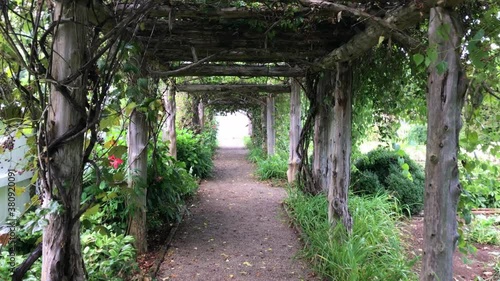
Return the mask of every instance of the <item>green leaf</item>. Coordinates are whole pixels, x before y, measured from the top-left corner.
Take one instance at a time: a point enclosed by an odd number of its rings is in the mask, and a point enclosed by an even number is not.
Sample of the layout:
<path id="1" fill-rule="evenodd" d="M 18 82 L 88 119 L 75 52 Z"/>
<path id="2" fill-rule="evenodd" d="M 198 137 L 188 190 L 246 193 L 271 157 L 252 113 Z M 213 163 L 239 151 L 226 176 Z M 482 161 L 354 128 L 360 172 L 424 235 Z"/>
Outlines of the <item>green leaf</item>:
<path id="1" fill-rule="evenodd" d="M 444 40 L 448 40 L 449 39 L 449 35 L 451 30 L 451 28 L 449 24 L 441 24 L 437 29 L 437 33 L 440 38 Z"/>
<path id="2" fill-rule="evenodd" d="M 131 72 L 136 74 L 139 73 L 139 68 L 132 64 L 128 62 L 124 63 L 123 67 L 123 71 L 127 73 L 129 73 Z"/>
<path id="3" fill-rule="evenodd" d="M 401 166 L 402 169 L 406 171 L 409 171 L 409 167 L 410 168 L 408 164 L 407 163 L 403 163 Z"/>
<path id="4" fill-rule="evenodd" d="M 82 219 L 87 217 L 90 216 L 95 215 L 99 210 L 100 205 L 99 204 L 95 204 L 95 205 L 85 211 L 83 215 L 82 213 Z"/>
<path id="5" fill-rule="evenodd" d="M 122 158 L 123 156 L 127 151 L 127 146 L 121 145 L 116 145 L 118 146 L 114 146 L 109 150 L 108 155 L 113 155 L 118 158 Z"/>
<path id="6" fill-rule="evenodd" d="M 418 66 L 423 63 L 425 58 L 424 57 L 422 54 L 414 54 L 413 57 L 414 63 L 415 61 L 416 66 Z"/>
<path id="7" fill-rule="evenodd" d="M 447 71 L 448 67 L 448 66 L 446 61 L 442 61 L 436 65 L 436 68 L 439 75 L 441 75 Z"/>
<path id="8" fill-rule="evenodd" d="M 137 80 L 137 84 L 139 88 L 139 89 L 143 90 L 147 90 L 148 89 L 149 79 L 145 78 L 140 78 Z"/>
<path id="9" fill-rule="evenodd" d="M 436 61 L 438 57 L 437 47 L 435 46 L 427 49 L 427 57 L 430 62 L 431 63 Z"/>

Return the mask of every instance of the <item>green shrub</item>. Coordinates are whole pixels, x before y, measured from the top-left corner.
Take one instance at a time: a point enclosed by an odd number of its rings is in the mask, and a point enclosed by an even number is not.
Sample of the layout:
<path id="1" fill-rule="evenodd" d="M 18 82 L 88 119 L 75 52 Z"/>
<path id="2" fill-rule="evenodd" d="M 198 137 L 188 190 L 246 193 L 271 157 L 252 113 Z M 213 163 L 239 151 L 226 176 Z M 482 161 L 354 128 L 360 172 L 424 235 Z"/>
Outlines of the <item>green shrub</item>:
<path id="1" fill-rule="evenodd" d="M 130 280 L 133 275 L 138 272 L 139 268 L 136 259 L 136 252 L 133 246 L 134 237 L 130 236 L 119 235 L 112 233 L 101 233 L 100 231 L 88 230 L 81 235 L 82 251 L 86 269 L 89 277 L 89 281 L 117 281 Z M 26 281 L 38 281 L 41 277 L 41 257 L 32 266 L 23 279 Z M 12 273 L 8 258 L 2 258 L 0 261 L 0 280 L 10 280 Z M 30 254 L 16 254 L 15 259 L 16 267 L 20 265 Z M 7 251 L 2 251 L 2 257 L 11 257 Z"/>
<path id="2" fill-rule="evenodd" d="M 177 131 L 177 159 L 184 162 L 186 165 L 186 169 L 199 178 L 205 178 L 211 175 L 213 167 L 213 162 L 212 158 L 216 144 L 214 145 L 212 136 L 207 136 L 203 133 L 199 135 L 194 134 L 191 130 L 181 129 Z"/>
<path id="3" fill-rule="evenodd" d="M 136 261 L 136 252 L 133 246 L 134 238 L 131 236 L 117 235 L 113 233 L 107 234 L 103 234 L 98 231 L 88 231 L 83 234 L 81 239 L 82 243 L 83 254 L 87 272 L 90 280 L 95 281 L 118 281 L 127 280 L 133 275 L 138 272 L 139 267 Z"/>
<path id="4" fill-rule="evenodd" d="M 185 202 L 186 198 L 193 194 L 196 190 L 198 186 L 194 177 L 186 171 L 184 162 L 175 161 L 173 158 L 167 155 L 167 149 L 165 145 L 160 143 L 154 156 L 150 155 L 148 174 L 147 211 L 147 218 L 148 230 L 156 231 L 161 229 L 162 225 L 180 221 L 180 211 Z"/>
<path id="5" fill-rule="evenodd" d="M 461 163 L 465 163 L 465 167 L 464 171 L 460 173 L 461 179 L 461 183 L 463 186 L 463 191 L 461 195 L 461 204 L 468 208 L 500 208 L 500 169 L 499 165 L 488 161 L 483 161 L 475 159 L 466 159 Z"/>
<path id="6" fill-rule="evenodd" d="M 10 255 L 9 251 L 3 248 L 0 254 L 1 254 L 2 258 L 0 260 L 0 280 L 12 280 L 12 274 L 10 262 Z M 41 280 L 41 258 L 39 258 L 32 266 L 29 271 L 25 275 L 22 281 L 37 281 Z M 27 254 L 24 255 L 16 253 L 14 257 L 15 261 L 16 267 L 20 265 L 28 256 Z"/>
<path id="7" fill-rule="evenodd" d="M 400 241 L 400 233 L 396 225 L 399 218 L 396 204 L 385 195 L 380 195 L 372 197 L 349 196 L 349 208 L 354 222 L 351 236 L 345 236 L 343 227 L 340 223 L 337 229 L 331 230 L 327 216 L 327 200 L 323 194 L 315 196 L 305 195 L 298 190 L 289 191 L 289 196 L 286 200 L 286 204 L 294 221 L 301 229 L 306 246 L 302 253 L 306 259 L 311 260 L 314 269 L 326 279 L 342 281 L 375 280 L 417 280 L 417 275 L 411 271 L 414 261 L 408 260 Z"/>
<path id="8" fill-rule="evenodd" d="M 355 162 L 351 178 L 352 188 L 355 194 L 366 195 L 372 195 L 383 192 L 387 193 L 395 198 L 401 205 L 402 210 L 409 212 L 411 214 L 417 214 L 423 209 L 423 195 L 425 178 L 423 169 L 400 150 L 398 151 L 392 151 L 382 148 L 378 148 L 363 156 Z"/>

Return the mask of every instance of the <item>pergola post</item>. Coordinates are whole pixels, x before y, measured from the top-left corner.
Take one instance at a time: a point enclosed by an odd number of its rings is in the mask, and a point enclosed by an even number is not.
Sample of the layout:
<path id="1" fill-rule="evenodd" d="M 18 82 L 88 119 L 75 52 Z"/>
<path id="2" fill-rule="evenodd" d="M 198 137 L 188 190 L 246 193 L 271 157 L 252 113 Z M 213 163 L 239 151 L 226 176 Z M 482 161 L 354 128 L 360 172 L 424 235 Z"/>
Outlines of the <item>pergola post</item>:
<path id="1" fill-rule="evenodd" d="M 314 129 L 314 139 L 312 171 L 313 179 L 316 192 L 322 192 L 327 193 L 328 189 L 330 176 L 328 175 L 329 171 L 329 155 L 331 144 L 330 145 L 329 135 L 330 125 L 333 120 L 333 114 L 332 110 L 333 106 L 332 94 L 335 81 L 334 71 L 324 71 L 318 80 L 316 96 L 316 101 L 318 104 L 318 111 L 315 118 Z"/>
<path id="2" fill-rule="evenodd" d="M 165 109 L 166 117 L 166 127 L 163 136 L 163 138 L 169 142 L 169 155 L 175 159 L 177 159 L 176 131 L 176 127 L 175 123 L 176 119 L 176 98 L 175 100 L 176 93 L 175 89 L 173 85 L 168 84 L 167 89 L 163 97 Z"/>
<path id="3" fill-rule="evenodd" d="M 301 160 L 297 152 L 301 131 L 301 94 L 299 82 L 295 79 L 290 79 L 291 88 L 290 107 L 290 115 L 289 146 L 289 156 L 287 176 L 289 183 L 295 182 Z"/>
<path id="4" fill-rule="evenodd" d="M 424 242 L 422 262 L 422 268 L 420 276 L 420 281 L 453 281 L 453 256 L 459 236 L 457 229 L 457 208 L 461 190 L 458 165 L 459 135 L 461 127 L 461 115 L 464 99 L 466 80 L 466 75 L 461 65 L 460 46 L 463 33 L 461 22 L 451 8 L 445 7 L 436 7 L 431 9 L 429 25 L 429 40 L 430 48 L 436 48 L 438 56 L 429 67 L 429 72 L 427 97 L 427 114 L 428 126 L 426 152 L 425 174 L 424 211 Z M 445 62 L 445 69 L 440 71 L 437 65 Z M 448 27 L 444 37 L 442 30 L 444 26 Z"/>
<path id="5" fill-rule="evenodd" d="M 200 132 L 203 131 L 205 124 L 205 105 L 203 99 L 200 99 L 198 106 L 199 124 L 200 128 Z"/>
<path id="6" fill-rule="evenodd" d="M 337 68 L 333 98 L 334 105 L 332 109 L 333 115 L 328 131 L 329 139 L 328 155 L 329 159 L 328 164 L 328 205 L 328 216 L 332 229 L 336 226 L 338 222 L 342 223 L 347 231 L 351 233 L 353 221 L 348 209 L 348 190 L 350 182 L 350 160 L 352 141 L 351 137 L 352 119 L 352 68 L 349 62 L 345 63 L 337 63 Z"/>
<path id="7" fill-rule="evenodd" d="M 272 94 L 268 94 L 266 101 L 266 121 L 267 148 L 267 155 L 270 156 L 274 155 L 275 153 L 276 131 L 275 130 L 275 98 Z"/>
<path id="8" fill-rule="evenodd" d="M 128 148 L 128 187 L 135 190 L 130 194 L 134 194 L 127 203 L 132 209 L 129 219 L 128 228 L 128 233 L 135 238 L 134 244 L 138 253 L 141 254 L 147 252 L 146 227 L 146 208 L 147 156 L 148 134 L 148 124 L 146 114 L 134 108 L 130 115 L 127 138 Z M 137 189 L 141 190 L 138 192 L 134 191 Z"/>
<path id="9" fill-rule="evenodd" d="M 262 142 L 261 147 L 262 145 L 262 150 L 266 152 L 267 154 L 267 101 L 266 99 L 266 104 L 263 104 L 261 107 L 261 128 L 262 138 Z"/>

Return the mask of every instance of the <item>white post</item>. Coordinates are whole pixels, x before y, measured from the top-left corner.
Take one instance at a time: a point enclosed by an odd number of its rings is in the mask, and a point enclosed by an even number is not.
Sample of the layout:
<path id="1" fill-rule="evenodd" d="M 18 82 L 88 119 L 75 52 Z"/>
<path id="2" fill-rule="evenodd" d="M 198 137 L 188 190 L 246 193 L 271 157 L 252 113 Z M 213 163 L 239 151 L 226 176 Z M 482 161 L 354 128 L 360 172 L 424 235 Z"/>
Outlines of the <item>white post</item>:
<path id="1" fill-rule="evenodd" d="M 275 141 L 276 136 L 275 127 L 275 99 L 273 95 L 272 94 L 268 94 L 267 99 L 267 115 L 266 113 L 267 121 L 267 155 L 271 156 L 275 154 Z"/>
<path id="2" fill-rule="evenodd" d="M 297 80 L 292 78 L 290 81 L 291 86 L 290 109 L 290 125 L 289 138 L 290 146 L 288 168 L 287 175 L 289 183 L 295 182 L 301 160 L 297 152 L 301 131 L 301 111 L 300 86 Z"/>

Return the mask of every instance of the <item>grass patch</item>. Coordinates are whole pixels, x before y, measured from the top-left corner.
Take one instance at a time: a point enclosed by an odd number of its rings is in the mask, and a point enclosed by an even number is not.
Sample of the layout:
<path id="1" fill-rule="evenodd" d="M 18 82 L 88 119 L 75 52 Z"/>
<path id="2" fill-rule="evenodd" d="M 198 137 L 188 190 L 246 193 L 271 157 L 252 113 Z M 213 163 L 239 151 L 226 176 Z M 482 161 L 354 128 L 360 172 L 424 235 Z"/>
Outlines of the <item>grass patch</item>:
<path id="1" fill-rule="evenodd" d="M 287 161 L 285 158 L 277 154 L 271 156 L 266 158 L 262 158 L 257 160 L 257 167 L 256 174 L 260 180 L 275 179 L 287 179 L 287 167 L 288 169 Z"/>
<path id="2" fill-rule="evenodd" d="M 397 221 L 400 216 L 394 201 L 389 199 L 387 195 L 379 195 L 372 197 L 365 197 L 351 196 L 349 201 L 351 213 L 354 219 L 353 232 L 351 236 L 344 237 L 342 226 L 334 230 L 330 230 L 327 215 L 327 201 L 324 195 L 313 196 L 305 195 L 299 191 L 291 190 L 286 201 L 287 206 L 294 221 L 301 229 L 306 246 L 302 253 L 305 258 L 312 261 L 312 265 L 317 273 L 330 280 L 346 281 L 363 280 L 418 280 L 417 276 L 411 269 L 416 260 L 406 261 L 405 251 L 400 241 L 400 233 L 396 225 Z"/>

